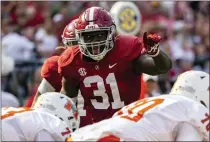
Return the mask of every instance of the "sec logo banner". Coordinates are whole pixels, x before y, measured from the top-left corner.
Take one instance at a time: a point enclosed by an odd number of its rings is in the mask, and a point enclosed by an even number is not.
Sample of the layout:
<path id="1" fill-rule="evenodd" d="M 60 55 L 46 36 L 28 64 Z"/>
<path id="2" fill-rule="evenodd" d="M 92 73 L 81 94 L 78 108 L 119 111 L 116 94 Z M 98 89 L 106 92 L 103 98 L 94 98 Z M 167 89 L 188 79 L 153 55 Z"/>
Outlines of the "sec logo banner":
<path id="1" fill-rule="evenodd" d="M 132 35 L 136 36 L 140 31 L 141 23 L 141 14 L 138 8 L 134 3 L 130 2 L 116 2 L 112 7 L 110 11 L 110 13 L 114 20 L 116 24 L 117 32 L 120 34 L 125 34 Z"/>

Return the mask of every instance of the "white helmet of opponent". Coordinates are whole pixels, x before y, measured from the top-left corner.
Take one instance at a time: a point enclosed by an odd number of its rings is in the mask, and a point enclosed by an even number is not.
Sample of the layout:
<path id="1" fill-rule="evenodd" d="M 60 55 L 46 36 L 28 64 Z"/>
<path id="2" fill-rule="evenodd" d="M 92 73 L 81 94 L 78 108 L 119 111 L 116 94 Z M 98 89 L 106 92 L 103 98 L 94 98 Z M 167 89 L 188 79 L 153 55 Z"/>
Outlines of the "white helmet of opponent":
<path id="1" fill-rule="evenodd" d="M 209 89 L 209 74 L 202 71 L 187 71 L 178 76 L 178 78 L 175 83 L 170 93 L 170 94 L 175 95 L 181 95 L 196 101 L 197 102 L 202 104 L 208 108 L 209 108 L 209 100 L 210 94 Z"/>
<path id="2" fill-rule="evenodd" d="M 140 30 L 142 18 L 139 8 L 132 2 L 128 2 L 122 1 L 124 2 L 117 2 L 112 6 L 110 10 L 110 14 L 114 20 L 116 25 L 117 33 L 121 34 L 125 34 L 132 35 L 134 36 L 138 34 Z"/>
<path id="3" fill-rule="evenodd" d="M 49 93 L 45 93 L 40 96 L 39 97 L 35 104 L 33 108 L 37 109 L 41 111 L 47 112 L 56 116 L 66 123 L 73 131 L 79 128 L 80 120 L 76 106 L 72 100 L 68 97 L 67 96 L 57 92 L 47 92 Z"/>

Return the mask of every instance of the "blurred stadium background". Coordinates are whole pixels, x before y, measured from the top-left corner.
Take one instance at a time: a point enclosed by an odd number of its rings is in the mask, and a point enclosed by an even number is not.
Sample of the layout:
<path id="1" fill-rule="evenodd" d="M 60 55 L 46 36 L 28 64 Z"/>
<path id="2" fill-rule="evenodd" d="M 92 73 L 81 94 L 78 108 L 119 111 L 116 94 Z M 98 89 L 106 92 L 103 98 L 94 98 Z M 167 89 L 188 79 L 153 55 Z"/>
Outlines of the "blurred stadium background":
<path id="1" fill-rule="evenodd" d="M 70 21 L 76 18 L 87 8 L 93 6 L 100 6 L 109 11 L 115 1 L 103 1 L 99 2 L 95 1 L 88 2 L 76 1 L 66 1 L 62 2 L 58 1 L 17 1 L 19 2 L 11 1 L 9 2 L 1 1 L 1 44 L 2 52 L 5 56 L 2 55 L 2 58 L 6 59 L 4 63 L 2 61 L 2 70 L 1 87 L 2 91 L 12 94 L 17 97 L 21 105 L 25 105 L 26 101 L 36 93 L 37 88 L 41 81 L 40 72 L 41 67 L 45 59 L 49 57 L 57 46 L 62 45 L 61 35 L 64 28 Z M 159 34 L 163 37 L 163 41 L 161 43 L 161 49 L 165 51 L 171 58 L 173 62 L 173 67 L 167 74 L 159 75 L 158 77 L 144 76 L 144 80 L 148 83 L 146 88 L 151 92 L 148 96 L 152 96 L 168 92 L 179 74 L 185 71 L 193 69 L 197 70 L 201 70 L 209 73 L 210 57 L 209 26 L 210 1 L 201 1 L 186 2 L 182 1 L 172 2 L 151 1 L 147 2 L 139 1 L 134 3 L 138 6 L 142 16 L 142 22 L 140 30 L 140 37 L 146 31 Z M 11 68 L 7 69 L 3 67 L 6 64 L 11 64 Z M 6 57 L 8 56 L 15 60 L 12 61 Z M 5 70 L 9 70 L 10 73 L 4 73 Z M 13 62 L 15 66 L 13 67 Z"/>

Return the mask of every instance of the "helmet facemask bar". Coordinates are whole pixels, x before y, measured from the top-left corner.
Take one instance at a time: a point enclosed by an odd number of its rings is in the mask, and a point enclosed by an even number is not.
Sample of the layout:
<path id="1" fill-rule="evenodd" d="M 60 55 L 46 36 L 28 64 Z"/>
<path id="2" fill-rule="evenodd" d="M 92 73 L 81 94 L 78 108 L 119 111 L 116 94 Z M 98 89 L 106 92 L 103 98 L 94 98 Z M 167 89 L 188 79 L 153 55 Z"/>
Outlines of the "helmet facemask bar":
<path id="1" fill-rule="evenodd" d="M 109 27 L 102 27 L 94 29 L 90 29 L 76 30 L 76 36 L 78 39 L 78 44 L 80 45 L 80 49 L 81 51 L 84 55 L 89 57 L 93 59 L 94 60 L 98 61 L 104 58 L 104 57 L 107 53 L 109 51 L 113 48 L 114 44 L 113 38 L 115 33 L 115 26 L 113 25 Z M 84 41 L 84 37 L 81 35 L 84 33 L 90 32 L 94 32 L 95 31 L 105 31 L 107 32 L 106 39 L 102 41 L 100 41 L 88 43 Z"/>
<path id="2" fill-rule="evenodd" d="M 77 42 L 76 38 L 68 38 L 62 37 L 62 41 L 65 46 L 73 46 L 78 44 L 78 40 Z"/>

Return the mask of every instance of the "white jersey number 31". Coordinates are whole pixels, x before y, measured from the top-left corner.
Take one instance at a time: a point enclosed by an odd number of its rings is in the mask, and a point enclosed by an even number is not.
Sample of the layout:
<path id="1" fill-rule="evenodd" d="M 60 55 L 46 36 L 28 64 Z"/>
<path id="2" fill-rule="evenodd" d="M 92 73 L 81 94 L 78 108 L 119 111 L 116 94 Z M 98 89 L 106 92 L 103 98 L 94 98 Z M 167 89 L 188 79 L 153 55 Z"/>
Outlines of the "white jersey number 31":
<path id="1" fill-rule="evenodd" d="M 91 102 L 95 109 L 108 109 L 110 106 L 111 104 L 112 109 L 118 109 L 123 107 L 124 105 L 124 101 L 121 101 L 120 95 L 116 80 L 114 73 L 110 73 L 106 78 L 105 80 L 106 84 L 109 84 L 112 92 L 113 102 L 110 103 L 109 100 L 108 96 L 106 92 L 105 85 L 103 78 L 98 75 L 90 76 L 85 78 L 83 82 L 85 87 L 91 87 L 91 83 L 97 83 L 97 90 L 93 90 L 94 97 L 95 96 L 99 96 L 102 98 L 102 102 L 99 102 L 95 99 L 91 99 Z M 86 111 L 83 109 L 82 109 L 84 106 L 84 100 L 80 94 L 79 93 L 78 100 L 78 104 L 80 104 L 78 107 L 81 116 L 85 116 L 86 115 Z"/>

